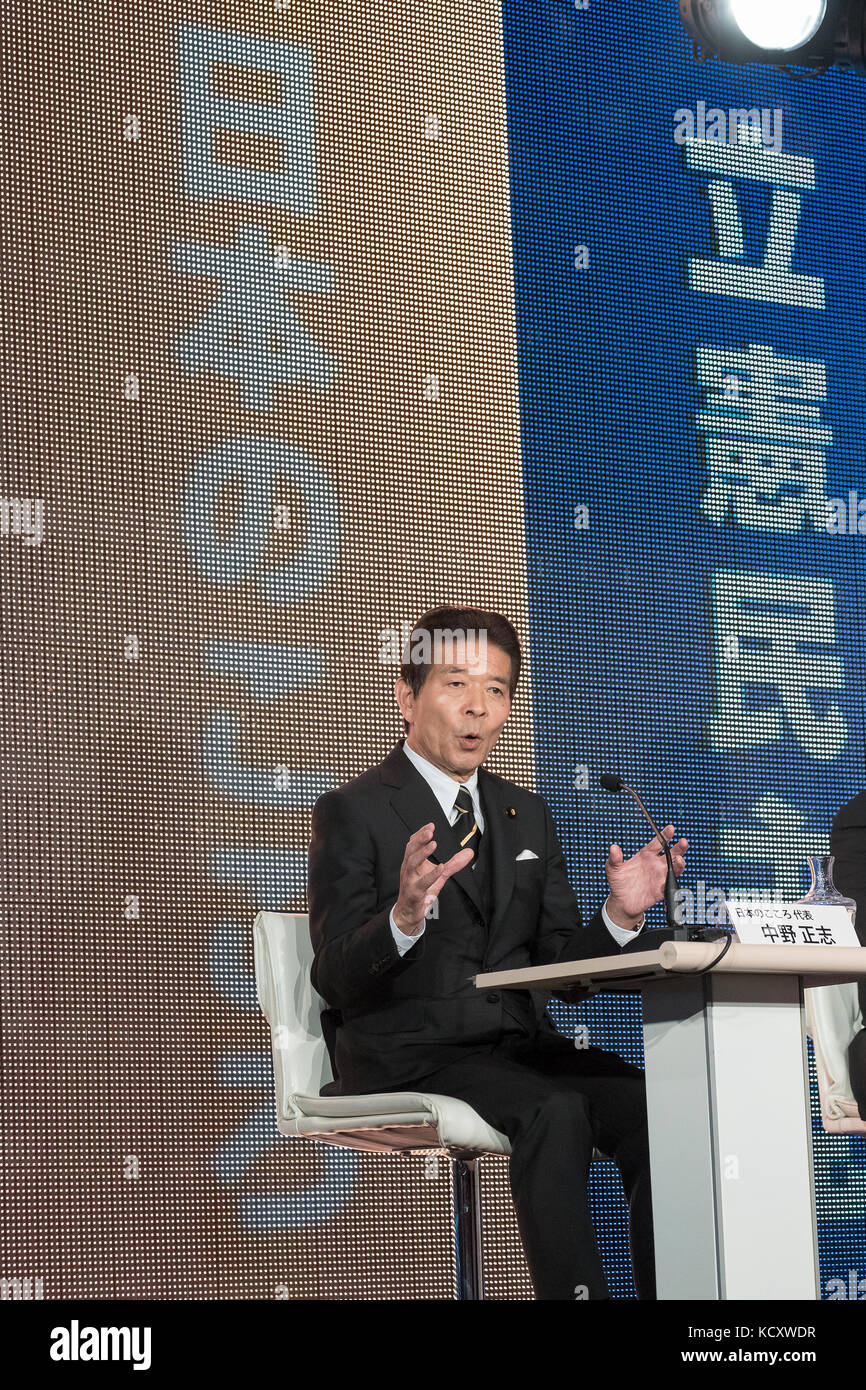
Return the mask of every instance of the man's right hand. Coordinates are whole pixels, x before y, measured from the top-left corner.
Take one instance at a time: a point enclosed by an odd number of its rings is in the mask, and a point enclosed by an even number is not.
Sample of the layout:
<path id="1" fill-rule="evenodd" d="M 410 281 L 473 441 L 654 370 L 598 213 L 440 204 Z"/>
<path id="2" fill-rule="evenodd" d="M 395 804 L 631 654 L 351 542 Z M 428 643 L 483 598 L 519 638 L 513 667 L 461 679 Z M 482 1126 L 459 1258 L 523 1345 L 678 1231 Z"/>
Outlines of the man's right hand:
<path id="1" fill-rule="evenodd" d="M 423 928 L 427 911 L 448 879 L 472 861 L 475 852 L 470 848 L 459 851 L 444 864 L 433 863 L 428 857 L 437 845 L 432 837 L 435 826 L 432 822 L 423 826 L 410 837 L 405 850 L 401 867 L 399 896 L 393 910 L 394 923 L 404 935 L 414 936 Z"/>

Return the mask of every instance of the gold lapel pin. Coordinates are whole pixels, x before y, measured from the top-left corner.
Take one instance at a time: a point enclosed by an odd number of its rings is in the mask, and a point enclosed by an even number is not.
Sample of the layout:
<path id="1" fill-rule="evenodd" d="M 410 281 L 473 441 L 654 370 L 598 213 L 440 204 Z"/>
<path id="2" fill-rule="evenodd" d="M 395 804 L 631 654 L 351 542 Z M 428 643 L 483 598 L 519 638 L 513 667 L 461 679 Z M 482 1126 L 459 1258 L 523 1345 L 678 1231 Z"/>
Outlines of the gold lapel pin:
<path id="1" fill-rule="evenodd" d="M 506 815 L 510 817 L 515 817 L 517 813 L 514 807 L 509 806 L 505 808 Z"/>

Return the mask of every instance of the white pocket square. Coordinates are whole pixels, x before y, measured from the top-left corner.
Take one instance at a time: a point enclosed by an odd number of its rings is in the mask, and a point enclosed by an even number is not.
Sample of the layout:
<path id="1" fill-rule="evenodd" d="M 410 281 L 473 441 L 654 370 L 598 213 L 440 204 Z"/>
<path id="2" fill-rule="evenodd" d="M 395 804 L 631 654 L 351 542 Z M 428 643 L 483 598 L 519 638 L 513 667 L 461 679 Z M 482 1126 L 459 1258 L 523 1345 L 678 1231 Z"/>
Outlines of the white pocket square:
<path id="1" fill-rule="evenodd" d="M 515 857 L 517 861 L 537 859 L 539 856 L 529 849 L 525 849 Z"/>

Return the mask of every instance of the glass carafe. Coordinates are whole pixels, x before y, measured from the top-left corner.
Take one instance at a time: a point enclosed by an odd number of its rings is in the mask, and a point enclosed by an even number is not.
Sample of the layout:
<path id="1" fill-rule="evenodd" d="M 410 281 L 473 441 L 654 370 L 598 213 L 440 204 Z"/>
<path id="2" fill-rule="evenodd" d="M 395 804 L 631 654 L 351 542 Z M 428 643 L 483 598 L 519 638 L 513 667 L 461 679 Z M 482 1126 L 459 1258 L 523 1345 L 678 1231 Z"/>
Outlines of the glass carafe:
<path id="1" fill-rule="evenodd" d="M 856 915 L 856 901 L 840 893 L 834 882 L 833 876 L 834 856 L 830 855 L 820 856 L 808 856 L 808 865 L 811 877 L 811 883 L 808 892 L 798 901 L 804 904 L 809 903 L 818 906 L 844 906 L 849 914 L 853 926 Z"/>

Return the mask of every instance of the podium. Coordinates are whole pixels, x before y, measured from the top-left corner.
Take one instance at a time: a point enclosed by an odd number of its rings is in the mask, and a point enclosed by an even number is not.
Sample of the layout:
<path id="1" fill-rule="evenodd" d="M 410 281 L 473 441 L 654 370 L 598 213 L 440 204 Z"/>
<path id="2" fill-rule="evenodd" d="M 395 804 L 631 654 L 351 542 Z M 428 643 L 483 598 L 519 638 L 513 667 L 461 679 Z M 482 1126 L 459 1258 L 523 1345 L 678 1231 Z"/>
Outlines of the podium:
<path id="1" fill-rule="evenodd" d="M 858 947 L 732 945 L 721 955 L 725 942 L 663 942 L 658 949 L 477 975 L 478 989 L 557 989 L 572 985 L 586 992 L 641 991 L 658 1298 L 668 1300 L 817 1300 L 820 1295 L 803 988 L 854 981 L 866 975 L 866 949 Z"/>

